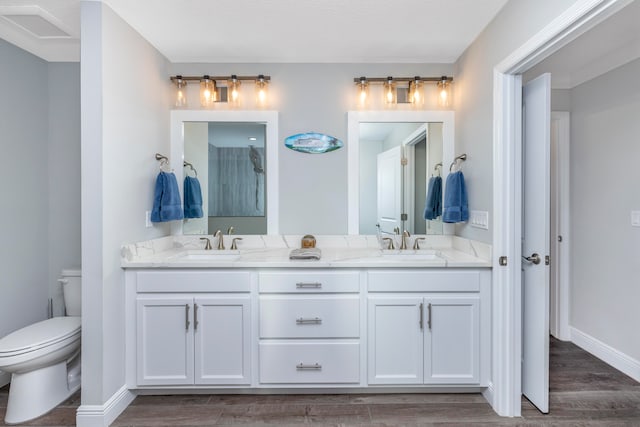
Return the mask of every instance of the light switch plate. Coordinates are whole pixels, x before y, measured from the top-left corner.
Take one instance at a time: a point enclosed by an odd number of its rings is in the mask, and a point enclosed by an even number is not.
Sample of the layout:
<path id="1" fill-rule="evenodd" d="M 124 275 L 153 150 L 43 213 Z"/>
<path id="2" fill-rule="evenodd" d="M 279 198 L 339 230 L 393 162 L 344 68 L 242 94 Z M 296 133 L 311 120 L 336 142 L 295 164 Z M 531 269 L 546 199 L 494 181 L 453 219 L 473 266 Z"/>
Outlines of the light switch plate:
<path id="1" fill-rule="evenodd" d="M 474 227 L 489 230 L 488 221 L 488 211 L 480 211 L 472 210 L 470 213 L 470 224 Z"/>
<path id="2" fill-rule="evenodd" d="M 631 211 L 631 225 L 635 227 L 640 227 L 640 211 Z"/>

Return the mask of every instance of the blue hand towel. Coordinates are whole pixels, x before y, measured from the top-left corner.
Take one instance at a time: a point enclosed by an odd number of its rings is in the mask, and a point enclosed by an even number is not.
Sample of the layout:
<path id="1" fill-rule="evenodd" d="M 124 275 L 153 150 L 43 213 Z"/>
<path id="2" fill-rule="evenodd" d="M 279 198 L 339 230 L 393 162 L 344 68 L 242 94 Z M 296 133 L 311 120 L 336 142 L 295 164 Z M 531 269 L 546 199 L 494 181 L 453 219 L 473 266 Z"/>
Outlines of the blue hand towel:
<path id="1" fill-rule="evenodd" d="M 161 172 L 157 176 L 154 194 L 154 203 L 150 218 L 152 222 L 162 222 L 174 220 L 179 220 L 183 218 L 183 211 L 180 198 L 179 190 L 176 177 L 173 173 Z"/>
<path id="2" fill-rule="evenodd" d="M 468 200 L 464 177 L 461 171 L 456 171 L 448 175 L 446 184 L 444 201 L 443 222 L 449 223 L 464 222 L 469 219 Z"/>
<path id="3" fill-rule="evenodd" d="M 428 189 L 425 203 L 424 218 L 426 220 L 433 220 L 442 215 L 442 180 L 440 176 L 431 177 L 428 184 Z"/>
<path id="4" fill-rule="evenodd" d="M 184 218 L 200 218 L 203 216 L 201 187 L 198 178 L 187 176 L 184 181 Z"/>

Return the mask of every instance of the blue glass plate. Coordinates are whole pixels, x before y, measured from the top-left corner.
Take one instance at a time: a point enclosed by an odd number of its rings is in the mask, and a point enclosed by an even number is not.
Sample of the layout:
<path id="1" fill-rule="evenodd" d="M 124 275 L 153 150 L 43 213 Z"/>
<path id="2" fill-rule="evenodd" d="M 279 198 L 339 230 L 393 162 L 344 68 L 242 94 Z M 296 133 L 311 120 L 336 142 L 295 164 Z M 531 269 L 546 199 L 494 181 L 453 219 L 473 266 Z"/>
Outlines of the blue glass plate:
<path id="1" fill-rule="evenodd" d="M 310 132 L 308 133 L 303 133 L 290 136 L 285 139 L 285 146 L 290 149 L 301 152 L 315 154 L 324 153 L 336 150 L 343 146 L 343 141 L 329 135 L 318 133 Z"/>

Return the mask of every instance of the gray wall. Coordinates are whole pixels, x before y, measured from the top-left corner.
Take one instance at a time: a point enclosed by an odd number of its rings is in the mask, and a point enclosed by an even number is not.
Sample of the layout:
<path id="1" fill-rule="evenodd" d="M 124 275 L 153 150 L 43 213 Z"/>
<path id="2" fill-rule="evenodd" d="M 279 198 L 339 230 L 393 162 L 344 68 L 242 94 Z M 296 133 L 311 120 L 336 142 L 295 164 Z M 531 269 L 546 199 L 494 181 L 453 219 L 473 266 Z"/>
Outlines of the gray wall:
<path id="1" fill-rule="evenodd" d="M 3 254 L 0 258 L 0 270 L 3 278 L 0 287 L 0 337 L 29 324 L 46 318 L 49 293 L 48 221 L 47 214 L 49 203 L 47 195 L 48 165 L 47 137 L 48 127 L 48 70 L 46 62 L 0 39 L 0 81 L 4 82 L 0 101 L 0 151 L 3 162 L 0 172 L 0 193 L 2 197 L 2 208 L 0 212 L 0 222 L 3 226 L 2 237 Z"/>
<path id="2" fill-rule="evenodd" d="M 570 325 L 640 362 L 640 341 L 638 337 L 640 289 L 638 282 L 640 271 L 638 256 L 640 252 L 640 228 L 630 226 L 630 210 L 640 210 L 640 192 L 637 187 L 640 180 L 640 146 L 638 139 L 640 132 L 640 81 L 640 59 L 571 89 L 571 192 L 570 196 L 571 208 L 571 310 Z"/>
<path id="3" fill-rule="evenodd" d="M 13 247 L 0 261 L 0 269 L 6 277 L 0 289 L 0 337 L 25 325 L 47 318 L 47 298 L 54 298 L 54 316 L 63 314 L 63 303 L 60 284 L 56 281 L 62 268 L 80 267 L 80 134 L 79 63 L 48 63 L 0 39 L 0 78 L 7 83 L 0 101 L 0 136 L 2 157 L 7 160 L 0 173 L 0 179 L 6 203 L 0 218 L 7 226 L 3 234 L 3 244 Z"/>
<path id="4" fill-rule="evenodd" d="M 124 275 L 120 265 L 120 248 L 123 243 L 152 239 L 170 234 L 170 224 L 145 228 L 145 212 L 152 208 L 154 183 L 158 170 L 158 163 L 153 156 L 157 152 L 170 156 L 169 131 L 169 115 L 170 95 L 168 80 L 167 60 L 107 6 L 100 2 L 82 1 L 81 6 L 81 45 L 82 165 L 82 215 L 83 312 L 82 405 L 101 405 L 125 384 L 125 344 Z M 180 165 L 181 159 L 171 159 L 174 169 Z"/>
<path id="5" fill-rule="evenodd" d="M 470 210 L 480 210 L 489 212 L 490 225 L 489 230 L 474 228 L 466 224 L 456 225 L 456 235 L 491 243 L 493 230 L 492 218 L 493 198 L 493 70 L 497 64 L 575 2 L 575 0 L 513 0 L 508 2 L 488 26 L 455 63 L 453 95 L 456 114 L 456 155 L 467 152 L 468 158 L 464 165 L 464 171 L 468 193 Z"/>
<path id="6" fill-rule="evenodd" d="M 171 74 L 194 75 L 228 75 L 233 74 L 242 75 L 269 74 L 272 79 L 269 91 L 271 102 L 270 108 L 279 111 L 279 132 L 280 232 L 284 234 L 347 234 L 347 148 L 320 155 L 314 155 L 295 152 L 284 147 L 284 138 L 300 132 L 316 131 L 328 134 L 347 142 L 347 111 L 355 109 L 355 91 L 353 78 L 362 75 L 377 77 L 390 75 L 397 76 L 437 76 L 451 74 L 454 68 L 447 64 L 171 64 Z M 431 99 L 432 104 L 425 108 L 435 108 L 435 99 Z M 199 108 L 195 99 L 193 108 Z"/>

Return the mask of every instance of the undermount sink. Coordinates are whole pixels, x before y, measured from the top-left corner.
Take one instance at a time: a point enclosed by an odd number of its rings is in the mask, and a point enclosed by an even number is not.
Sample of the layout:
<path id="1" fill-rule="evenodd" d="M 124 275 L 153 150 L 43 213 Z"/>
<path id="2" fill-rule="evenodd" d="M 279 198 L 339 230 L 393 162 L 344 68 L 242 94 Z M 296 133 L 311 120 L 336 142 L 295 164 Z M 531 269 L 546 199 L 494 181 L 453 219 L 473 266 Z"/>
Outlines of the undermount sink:
<path id="1" fill-rule="evenodd" d="M 427 250 L 382 250 L 382 258 L 390 260 L 399 261 L 418 261 L 425 260 L 423 261 L 434 260 L 442 260 L 443 258 L 439 255 L 437 251 Z"/>
<path id="2" fill-rule="evenodd" d="M 204 261 L 234 261 L 240 259 L 240 254 L 239 250 L 219 250 L 213 249 L 211 250 L 191 250 L 187 251 L 179 256 L 179 260 Z"/>

